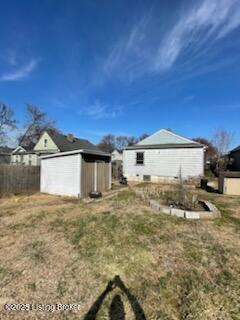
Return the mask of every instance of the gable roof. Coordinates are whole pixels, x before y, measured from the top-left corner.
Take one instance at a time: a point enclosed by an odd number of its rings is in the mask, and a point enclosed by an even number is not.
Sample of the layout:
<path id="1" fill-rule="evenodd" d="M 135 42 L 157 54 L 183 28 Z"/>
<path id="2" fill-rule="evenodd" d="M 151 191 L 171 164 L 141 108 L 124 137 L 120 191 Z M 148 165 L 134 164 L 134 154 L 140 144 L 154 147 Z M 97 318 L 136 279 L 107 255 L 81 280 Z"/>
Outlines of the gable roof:
<path id="1" fill-rule="evenodd" d="M 26 147 L 25 149 L 24 147 L 20 145 L 18 146 L 13 150 L 12 149 L 12 154 L 25 153 L 27 153 Z"/>
<path id="2" fill-rule="evenodd" d="M 137 145 L 146 145 L 165 144 L 181 144 L 192 143 L 196 143 L 196 142 L 178 135 L 170 131 L 165 129 L 162 129 L 160 130 L 148 137 L 137 143 Z"/>
<path id="3" fill-rule="evenodd" d="M 158 148 L 182 148 L 180 147 L 197 148 L 204 147 L 203 145 L 197 142 L 176 134 L 171 131 L 165 129 L 161 129 L 155 133 L 139 142 L 133 146 L 125 149 L 138 149 L 153 148 L 151 149 Z"/>
<path id="4" fill-rule="evenodd" d="M 74 137 L 73 142 L 71 142 L 67 139 L 67 135 L 64 135 L 57 132 L 47 131 L 47 132 L 52 139 L 53 141 L 61 152 L 70 151 L 81 149 L 99 151 L 99 149 L 94 145 L 87 140 Z"/>

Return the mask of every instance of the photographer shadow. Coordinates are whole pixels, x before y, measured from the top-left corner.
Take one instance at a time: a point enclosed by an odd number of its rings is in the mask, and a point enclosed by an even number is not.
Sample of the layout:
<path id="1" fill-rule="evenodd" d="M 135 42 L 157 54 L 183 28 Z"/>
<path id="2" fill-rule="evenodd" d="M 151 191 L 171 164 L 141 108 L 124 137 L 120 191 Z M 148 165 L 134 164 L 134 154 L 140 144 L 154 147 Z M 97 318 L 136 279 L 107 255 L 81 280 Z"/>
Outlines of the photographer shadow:
<path id="1" fill-rule="evenodd" d="M 106 297 L 113 289 L 117 287 L 121 289 L 121 290 L 126 296 L 130 304 L 136 320 L 146 320 L 144 312 L 141 306 L 135 297 L 131 293 L 127 288 L 119 276 L 115 276 L 114 279 L 109 281 L 106 288 L 94 303 L 86 315 L 85 314 L 84 320 L 96 320 L 98 312 L 103 303 L 103 302 Z M 120 296 L 120 295 L 116 294 L 113 298 L 109 308 L 109 320 L 125 320 L 125 314 L 124 305 Z"/>

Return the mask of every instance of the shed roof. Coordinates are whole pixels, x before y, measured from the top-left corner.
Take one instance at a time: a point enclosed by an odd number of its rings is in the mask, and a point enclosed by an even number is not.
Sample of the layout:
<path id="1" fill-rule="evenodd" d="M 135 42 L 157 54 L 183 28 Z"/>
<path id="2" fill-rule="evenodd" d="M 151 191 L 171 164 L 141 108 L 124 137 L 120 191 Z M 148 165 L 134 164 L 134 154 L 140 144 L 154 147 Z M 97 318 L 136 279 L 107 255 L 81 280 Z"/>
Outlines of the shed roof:
<path id="1" fill-rule="evenodd" d="M 238 171 L 223 171 L 225 172 L 220 172 L 220 176 L 222 177 L 231 178 L 240 178 L 240 172 Z"/>
<path id="2" fill-rule="evenodd" d="M 237 147 L 230 151 L 230 153 L 231 153 L 235 152 L 240 151 L 240 146 Z"/>
<path id="3" fill-rule="evenodd" d="M 81 149 L 77 149 L 79 150 L 75 150 L 64 152 L 60 152 L 44 156 L 40 157 L 41 159 L 45 159 L 57 157 L 72 155 L 77 154 L 83 153 L 86 154 L 91 154 L 95 155 L 106 156 L 110 158 L 111 156 L 111 154 L 100 151 L 102 150 L 97 150 Z"/>

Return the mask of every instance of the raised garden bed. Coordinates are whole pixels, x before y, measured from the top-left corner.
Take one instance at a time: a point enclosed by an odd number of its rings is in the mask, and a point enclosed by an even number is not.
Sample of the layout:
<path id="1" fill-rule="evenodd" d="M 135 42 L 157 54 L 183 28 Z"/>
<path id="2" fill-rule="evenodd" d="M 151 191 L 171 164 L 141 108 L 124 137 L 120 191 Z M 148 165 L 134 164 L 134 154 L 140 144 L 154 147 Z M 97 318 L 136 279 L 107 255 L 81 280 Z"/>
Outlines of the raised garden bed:
<path id="1" fill-rule="evenodd" d="M 203 208 L 206 210 L 202 210 L 198 211 L 197 210 L 193 211 L 175 208 L 173 207 L 164 205 L 155 200 L 150 200 L 149 203 L 150 207 L 155 210 L 166 214 L 183 218 L 190 219 L 213 219 L 217 218 L 221 216 L 220 211 L 216 208 L 217 207 L 208 201 L 199 201 L 199 203 L 201 203 Z"/>
<path id="2" fill-rule="evenodd" d="M 169 215 L 175 216 L 188 219 L 213 219 L 217 218 L 221 216 L 220 212 L 215 205 L 208 201 L 198 200 L 198 196 L 193 196 L 193 201 L 191 206 L 191 202 L 187 201 L 184 203 L 174 200 L 172 196 L 173 192 L 165 194 L 164 193 L 164 197 L 161 192 L 147 192 L 143 190 L 138 190 L 137 193 L 141 196 L 144 201 L 150 205 L 150 207 L 156 211 Z"/>

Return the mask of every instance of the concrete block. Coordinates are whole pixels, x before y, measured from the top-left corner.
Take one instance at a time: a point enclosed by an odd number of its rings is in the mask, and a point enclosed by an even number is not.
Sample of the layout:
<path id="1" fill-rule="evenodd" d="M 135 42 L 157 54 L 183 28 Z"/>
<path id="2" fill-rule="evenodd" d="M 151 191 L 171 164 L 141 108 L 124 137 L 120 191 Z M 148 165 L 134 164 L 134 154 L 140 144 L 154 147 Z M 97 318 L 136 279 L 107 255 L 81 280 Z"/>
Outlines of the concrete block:
<path id="1" fill-rule="evenodd" d="M 155 210 L 160 211 L 161 207 L 159 203 L 158 202 L 154 200 L 150 200 L 150 202 L 149 203 L 151 208 Z"/>
<path id="2" fill-rule="evenodd" d="M 208 207 L 209 211 L 210 211 L 216 214 L 220 214 L 220 213 L 216 206 L 210 202 L 208 201 L 204 201 L 206 206 Z"/>
<path id="3" fill-rule="evenodd" d="M 185 211 L 180 209 L 172 208 L 171 209 L 171 215 L 184 218 L 185 216 Z"/>
<path id="4" fill-rule="evenodd" d="M 199 212 L 189 211 L 185 211 L 185 217 L 188 219 L 200 219 L 200 215 Z"/>
<path id="5" fill-rule="evenodd" d="M 199 212 L 200 219 L 212 219 L 216 218 L 216 217 L 213 212 L 207 211 L 203 211 Z"/>
<path id="6" fill-rule="evenodd" d="M 169 207 L 161 207 L 160 211 L 165 214 L 170 215 L 171 213 L 171 208 Z"/>

